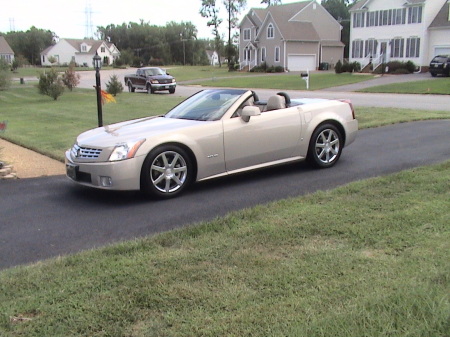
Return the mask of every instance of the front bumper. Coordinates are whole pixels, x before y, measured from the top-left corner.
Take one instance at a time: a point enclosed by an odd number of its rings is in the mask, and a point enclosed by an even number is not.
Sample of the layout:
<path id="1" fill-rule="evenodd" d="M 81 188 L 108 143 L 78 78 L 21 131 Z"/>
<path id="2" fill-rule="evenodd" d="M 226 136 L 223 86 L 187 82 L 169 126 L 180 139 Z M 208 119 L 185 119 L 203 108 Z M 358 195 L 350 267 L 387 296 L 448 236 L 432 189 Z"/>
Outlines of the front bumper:
<path id="1" fill-rule="evenodd" d="M 162 84 L 161 83 L 155 84 L 152 83 L 151 86 L 153 90 L 158 91 L 168 90 L 175 89 L 176 87 L 176 83 Z"/>
<path id="2" fill-rule="evenodd" d="M 101 189 L 118 190 L 140 190 L 140 181 L 141 169 L 146 156 L 142 156 L 133 158 L 127 160 L 112 162 L 95 162 L 85 163 L 72 161 L 70 155 L 70 149 L 65 153 L 66 175 L 73 181 L 79 184 Z"/>

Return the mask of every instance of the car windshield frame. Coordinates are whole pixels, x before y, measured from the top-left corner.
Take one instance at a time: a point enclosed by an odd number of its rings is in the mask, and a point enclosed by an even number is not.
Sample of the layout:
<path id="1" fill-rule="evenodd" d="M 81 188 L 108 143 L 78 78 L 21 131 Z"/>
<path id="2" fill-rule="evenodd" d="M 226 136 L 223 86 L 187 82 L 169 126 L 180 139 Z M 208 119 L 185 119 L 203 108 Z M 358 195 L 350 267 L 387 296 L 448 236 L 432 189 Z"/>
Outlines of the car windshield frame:
<path id="1" fill-rule="evenodd" d="M 164 117 L 167 118 L 183 119 L 201 121 L 213 121 L 220 120 L 223 116 L 236 101 L 249 90 L 231 89 L 216 89 L 214 90 L 204 90 L 197 93 L 182 102 L 167 113 Z"/>

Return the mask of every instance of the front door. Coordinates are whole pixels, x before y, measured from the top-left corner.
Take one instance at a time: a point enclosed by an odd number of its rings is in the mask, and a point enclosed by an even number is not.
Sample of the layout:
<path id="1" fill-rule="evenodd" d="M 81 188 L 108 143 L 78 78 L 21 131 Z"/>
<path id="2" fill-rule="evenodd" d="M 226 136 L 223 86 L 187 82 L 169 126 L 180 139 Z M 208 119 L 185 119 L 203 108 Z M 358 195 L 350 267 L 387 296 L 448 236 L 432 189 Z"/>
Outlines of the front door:
<path id="1" fill-rule="evenodd" d="M 258 116 L 251 117 L 249 122 L 245 122 L 239 117 L 233 118 L 223 121 L 225 158 L 226 168 L 228 172 L 269 162 L 286 159 L 291 157 L 298 153 L 299 142 L 301 133 L 301 124 L 300 113 L 298 109 L 294 107 L 286 109 L 263 112 Z"/>

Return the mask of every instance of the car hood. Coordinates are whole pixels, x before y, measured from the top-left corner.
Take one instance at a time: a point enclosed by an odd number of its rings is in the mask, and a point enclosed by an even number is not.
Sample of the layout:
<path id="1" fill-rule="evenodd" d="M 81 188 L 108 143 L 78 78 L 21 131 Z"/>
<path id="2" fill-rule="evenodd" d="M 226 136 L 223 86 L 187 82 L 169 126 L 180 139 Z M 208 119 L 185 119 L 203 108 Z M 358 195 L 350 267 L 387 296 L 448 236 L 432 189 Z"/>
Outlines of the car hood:
<path id="1" fill-rule="evenodd" d="M 172 79 L 174 78 L 170 75 L 155 75 L 151 76 L 149 76 L 147 77 L 151 79 L 164 80 Z"/>
<path id="2" fill-rule="evenodd" d="M 175 132 L 178 130 L 187 128 L 201 124 L 208 123 L 203 121 L 187 120 L 182 119 L 166 118 L 162 116 L 155 116 L 153 117 L 143 118 L 119 123 L 93 129 L 80 134 L 77 138 L 77 144 L 80 146 L 86 146 L 99 147 L 103 148 L 130 141 L 146 138 L 146 139 L 169 132 Z"/>

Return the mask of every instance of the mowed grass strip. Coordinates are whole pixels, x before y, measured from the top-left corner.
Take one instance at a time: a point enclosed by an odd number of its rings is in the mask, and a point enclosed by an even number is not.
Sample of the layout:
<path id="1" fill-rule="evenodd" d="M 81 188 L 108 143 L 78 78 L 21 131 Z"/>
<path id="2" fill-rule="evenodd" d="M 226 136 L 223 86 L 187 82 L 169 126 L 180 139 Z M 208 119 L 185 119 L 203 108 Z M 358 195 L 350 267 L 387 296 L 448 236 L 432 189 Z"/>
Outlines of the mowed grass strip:
<path id="1" fill-rule="evenodd" d="M 306 81 L 301 78 L 300 73 L 294 74 L 263 74 L 253 73 L 253 76 L 226 78 L 216 78 L 211 80 L 197 81 L 191 83 L 204 86 L 224 87 L 247 88 L 260 88 L 267 89 L 290 90 L 306 90 Z M 329 72 L 319 73 L 315 72 L 310 74 L 309 90 L 317 90 L 337 86 L 362 82 L 373 78 L 373 75 L 359 75 L 347 73 L 340 74 L 336 74 Z"/>
<path id="2" fill-rule="evenodd" d="M 450 213 L 448 205 L 450 198 L 450 161 L 434 166 L 415 169 L 388 176 L 353 183 L 337 189 L 277 202 L 233 213 L 223 218 L 151 237 L 0 272 L 0 335 L 5 336 L 305 336 L 375 336 L 448 336 L 450 308 Z"/>
<path id="3" fill-rule="evenodd" d="M 410 94 L 431 94 L 446 95 L 450 95 L 450 78 L 441 77 L 428 80 L 420 81 L 415 81 L 403 83 L 398 83 L 379 86 L 372 87 L 364 89 L 358 90 L 359 92 L 378 93 L 387 93 Z"/>
<path id="4" fill-rule="evenodd" d="M 13 88 L 7 91 L 0 91 L 0 121 L 8 121 L 7 131 L 1 134 L 0 136 L 17 144 L 47 155 L 58 160 L 64 160 L 64 151 L 72 146 L 77 135 L 98 125 L 97 103 L 95 90 L 81 89 L 76 89 L 72 92 L 67 91 L 55 101 L 47 96 L 39 95 L 36 87 L 29 85 L 25 87 Z M 133 93 L 124 92 L 116 97 L 116 103 L 103 104 L 103 124 L 106 125 L 121 121 L 160 114 L 166 112 L 185 98 L 179 96 L 162 94 L 150 95 L 143 92 Z"/>
<path id="5" fill-rule="evenodd" d="M 95 89 L 76 89 L 72 92 L 67 91 L 55 101 L 46 96 L 39 95 L 36 88 L 30 85 L 11 88 L 7 91 L 0 91 L 0 121 L 8 121 L 7 131 L 0 134 L 0 137 L 59 160 L 63 160 L 65 150 L 71 147 L 77 135 L 98 125 Z M 121 121 L 165 113 L 184 99 L 182 96 L 164 94 L 150 95 L 143 92 L 131 93 L 124 92 L 116 97 L 117 103 L 104 104 L 103 109 L 103 121 L 105 125 Z M 429 119 L 443 119 L 450 118 L 450 111 L 431 111 L 385 108 L 378 108 L 356 107 L 356 112 L 361 128 L 373 127 L 401 122 Z"/>

